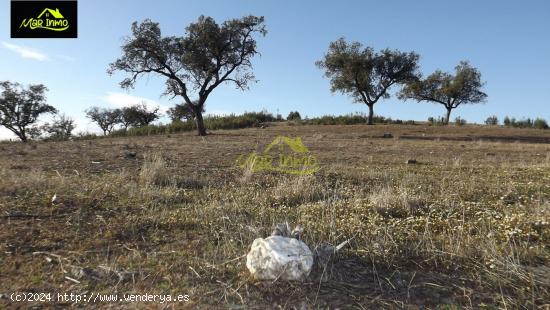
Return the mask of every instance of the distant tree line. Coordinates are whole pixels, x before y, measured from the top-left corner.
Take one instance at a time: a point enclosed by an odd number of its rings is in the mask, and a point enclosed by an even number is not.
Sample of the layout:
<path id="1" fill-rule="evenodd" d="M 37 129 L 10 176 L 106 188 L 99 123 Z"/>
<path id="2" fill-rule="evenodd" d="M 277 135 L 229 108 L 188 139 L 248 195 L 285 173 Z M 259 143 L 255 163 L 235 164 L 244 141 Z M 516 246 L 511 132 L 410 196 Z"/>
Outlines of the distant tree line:
<path id="1" fill-rule="evenodd" d="M 125 130 L 131 127 L 140 127 L 149 125 L 160 117 L 159 108 L 157 107 L 152 110 L 148 110 L 147 105 L 143 102 L 140 104 L 122 108 L 112 109 L 93 107 L 85 111 L 87 117 L 97 124 L 102 130 L 104 135 L 111 133 L 118 124 Z"/>
<path id="2" fill-rule="evenodd" d="M 528 128 L 547 129 L 550 127 L 549 126 L 545 120 L 541 118 L 531 119 L 530 118 L 518 120 L 515 118 L 506 116 L 503 121 L 504 126 L 508 127 L 523 128 Z"/>

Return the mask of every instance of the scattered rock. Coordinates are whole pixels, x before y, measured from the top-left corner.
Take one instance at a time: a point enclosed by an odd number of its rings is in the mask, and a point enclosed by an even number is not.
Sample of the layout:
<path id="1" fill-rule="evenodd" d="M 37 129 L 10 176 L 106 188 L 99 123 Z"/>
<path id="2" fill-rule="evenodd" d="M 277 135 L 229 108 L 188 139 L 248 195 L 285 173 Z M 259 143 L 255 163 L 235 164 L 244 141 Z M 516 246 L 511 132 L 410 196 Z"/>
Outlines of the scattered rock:
<path id="1" fill-rule="evenodd" d="M 383 134 L 383 138 L 393 138 L 393 135 L 390 133 L 387 132 Z"/>
<path id="2" fill-rule="evenodd" d="M 256 280 L 275 280 L 279 279 L 289 281 L 298 281 L 303 280 L 310 274 L 313 264 L 313 254 L 307 245 L 303 242 L 297 239 L 277 235 L 264 238 L 255 239 L 247 256 L 246 266 Z"/>
<path id="3" fill-rule="evenodd" d="M 271 236 L 264 239 L 261 238 L 255 239 L 247 256 L 246 266 L 256 280 L 270 280 L 303 281 L 308 277 L 314 267 L 314 260 L 316 270 L 325 270 L 330 262 L 337 252 L 350 242 L 353 238 L 347 240 L 336 246 L 328 244 L 319 244 L 312 252 L 308 246 L 299 239 L 303 229 L 300 225 L 291 230 L 290 225 L 287 222 L 277 225 L 273 231 Z"/>
<path id="4" fill-rule="evenodd" d="M 415 159 L 408 159 L 406 162 L 406 164 L 417 164 L 417 160 Z"/>

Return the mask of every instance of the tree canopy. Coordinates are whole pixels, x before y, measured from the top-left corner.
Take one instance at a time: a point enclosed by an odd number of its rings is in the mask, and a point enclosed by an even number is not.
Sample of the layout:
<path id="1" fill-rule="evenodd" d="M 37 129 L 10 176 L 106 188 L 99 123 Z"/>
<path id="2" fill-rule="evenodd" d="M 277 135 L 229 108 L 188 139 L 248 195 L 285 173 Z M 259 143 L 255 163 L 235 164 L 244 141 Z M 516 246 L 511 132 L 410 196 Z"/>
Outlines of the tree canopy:
<path id="1" fill-rule="evenodd" d="M 121 115 L 120 124 L 121 122 L 126 129 L 129 126 L 144 126 L 148 125 L 160 117 L 159 112 L 158 113 L 159 108 L 157 107 L 151 110 L 147 108 L 147 106 L 143 101 L 142 103 L 128 107 L 121 108 Z"/>
<path id="2" fill-rule="evenodd" d="M 481 73 L 477 68 L 473 67 L 466 61 L 461 61 L 455 68 L 455 75 L 438 70 L 433 73 L 424 79 L 418 79 L 407 84 L 400 92 L 399 97 L 404 100 L 411 99 L 418 101 L 427 101 L 444 105 L 447 111 L 445 122 L 448 124 L 450 116 L 452 110 L 463 104 L 468 104 L 481 103 L 486 101 L 487 95 L 482 90 L 484 84 L 481 80 Z"/>
<path id="3" fill-rule="evenodd" d="M 419 78 L 418 65 L 419 55 L 413 52 L 407 53 L 395 50 L 385 49 L 377 53 L 370 47 L 365 47 L 359 42 L 347 43 L 343 37 L 329 44 L 329 49 L 322 60 L 315 62 L 318 67 L 325 70 L 325 76 L 330 79 L 331 91 L 350 95 L 355 101 L 365 103 L 369 108 L 368 124 L 372 124 L 373 118 L 373 105 L 381 98 L 385 99 L 390 97 L 388 90 L 395 84 L 401 84 L 415 80 Z"/>
<path id="4" fill-rule="evenodd" d="M 185 119 L 185 120 L 189 121 L 194 119 L 195 118 L 195 114 L 192 107 L 188 104 L 187 103 L 183 103 L 181 104 L 177 104 L 173 107 L 168 109 L 167 113 L 171 119 L 173 121 L 177 121 Z M 202 113 L 206 112 L 205 111 L 203 107 Z"/>
<path id="5" fill-rule="evenodd" d="M 108 109 L 96 107 L 93 107 L 85 111 L 87 117 L 97 124 L 102 130 L 104 135 L 111 133 L 114 128 L 116 124 L 120 123 L 121 117 L 121 109 Z"/>
<path id="6" fill-rule="evenodd" d="M 11 131 L 25 143 L 28 139 L 28 132 L 29 126 L 37 122 L 39 116 L 46 113 L 56 113 L 57 111 L 53 106 L 46 104 L 46 98 L 45 94 L 48 88 L 41 84 L 30 85 L 26 88 L 18 83 L 13 83 L 8 81 L 0 82 L 0 89 L 2 89 L 0 96 L 0 124 Z"/>
<path id="7" fill-rule="evenodd" d="M 122 47 L 123 55 L 109 66 L 108 73 L 112 74 L 116 71 L 123 71 L 131 75 L 120 82 L 122 88 L 133 88 L 139 77 L 148 74 L 155 74 L 166 79 L 164 95 L 181 96 L 186 104 L 192 108 L 197 125 L 198 135 L 206 135 L 202 115 L 206 100 L 213 90 L 221 84 L 226 82 L 234 84 L 237 89 L 246 90 L 250 82 L 255 81 L 255 77 L 252 71 L 252 57 L 258 53 L 254 34 L 265 36 L 266 30 L 263 17 L 248 16 L 238 19 L 230 19 L 218 25 L 212 17 L 200 16 L 197 21 L 187 26 L 185 35 L 180 37 L 174 36 L 162 36 L 159 24 L 148 19 L 141 23 L 134 22 L 131 27 L 132 35 L 126 39 Z"/>
<path id="8" fill-rule="evenodd" d="M 46 138 L 56 140 L 66 140 L 72 137 L 72 132 L 76 127 L 75 120 L 69 117 L 64 114 L 57 114 L 53 119 L 51 124 L 47 122 L 38 129 L 43 132 L 47 135 Z"/>

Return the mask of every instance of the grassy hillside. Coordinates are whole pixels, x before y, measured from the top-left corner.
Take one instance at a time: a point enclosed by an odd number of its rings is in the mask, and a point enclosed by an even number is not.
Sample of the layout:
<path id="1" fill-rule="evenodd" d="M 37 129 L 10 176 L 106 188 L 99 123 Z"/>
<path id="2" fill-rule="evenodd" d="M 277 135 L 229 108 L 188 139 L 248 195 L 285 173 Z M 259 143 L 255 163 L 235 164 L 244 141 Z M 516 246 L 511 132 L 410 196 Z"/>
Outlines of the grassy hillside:
<path id="1" fill-rule="evenodd" d="M 544 308 L 550 299 L 550 137 L 549 131 L 476 126 L 448 127 L 409 125 L 290 126 L 281 124 L 264 128 L 216 131 L 203 139 L 190 133 L 152 136 L 110 138 L 81 141 L 0 144 L 0 239 L 2 268 L 0 274 L 0 294 L 19 292 L 61 292 L 189 294 L 189 302 L 170 304 L 176 308 L 244 307 L 249 308 L 415 308 L 422 305 L 428 308 Z M 353 240 L 326 265 L 316 267 L 306 283 L 259 282 L 249 278 L 244 256 L 255 238 L 268 236 L 275 224 L 286 221 L 304 226 L 303 240 L 311 247 L 324 243 L 337 244 L 351 238 Z M 261 150 L 279 135 L 301 137 L 322 168 L 314 175 L 290 175 L 274 173 L 255 173 L 234 167 L 238 155 Z M 0 307 L 45 305 L 39 302 L 14 304 L 7 298 L 0 298 Z M 101 303 L 93 305 L 106 308 L 129 307 L 128 303 Z M 133 307 L 165 308 L 167 304 L 133 303 Z M 417 164 L 406 164 L 407 159 L 416 159 Z M 390 132 L 394 138 L 380 138 Z M 55 193 L 58 201 L 50 203 Z"/>

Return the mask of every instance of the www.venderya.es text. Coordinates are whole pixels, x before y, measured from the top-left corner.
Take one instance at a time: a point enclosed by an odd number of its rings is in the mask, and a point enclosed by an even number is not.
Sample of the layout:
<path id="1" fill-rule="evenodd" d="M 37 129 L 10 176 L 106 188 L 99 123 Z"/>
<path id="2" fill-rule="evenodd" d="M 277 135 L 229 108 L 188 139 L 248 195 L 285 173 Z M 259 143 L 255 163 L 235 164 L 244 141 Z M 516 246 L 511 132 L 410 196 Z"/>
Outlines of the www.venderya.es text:
<path id="1" fill-rule="evenodd" d="M 187 302 L 191 301 L 189 295 L 185 294 L 177 294 L 173 295 L 169 294 L 152 294 L 148 293 L 140 294 L 132 294 L 128 293 L 120 294 L 103 294 L 90 292 L 80 293 L 47 293 L 25 292 L 15 292 L 9 295 L 12 302 L 34 302 L 83 303 L 110 302 L 141 302 L 156 303 Z"/>

